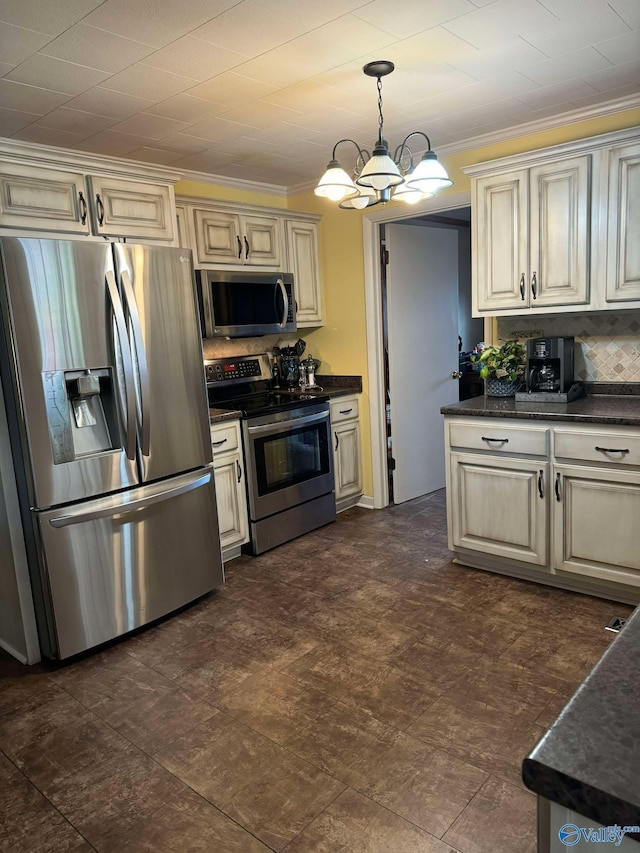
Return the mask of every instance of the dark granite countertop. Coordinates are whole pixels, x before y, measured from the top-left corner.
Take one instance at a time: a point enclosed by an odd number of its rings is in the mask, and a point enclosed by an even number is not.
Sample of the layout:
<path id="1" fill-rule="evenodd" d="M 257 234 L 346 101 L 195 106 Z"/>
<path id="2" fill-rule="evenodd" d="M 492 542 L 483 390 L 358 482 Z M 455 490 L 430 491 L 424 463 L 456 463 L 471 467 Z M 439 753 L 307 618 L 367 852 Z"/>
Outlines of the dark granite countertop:
<path id="1" fill-rule="evenodd" d="M 362 376 L 325 375 L 317 375 L 317 384 L 323 389 L 316 392 L 319 395 L 331 398 L 354 394 L 358 394 L 362 392 Z M 231 410 L 214 408 L 210 408 L 209 411 L 211 425 L 227 421 L 240 419 L 242 414 L 240 410 Z M 313 395 L 314 391 L 304 392 Z"/>
<path id="2" fill-rule="evenodd" d="M 536 793 L 605 825 L 640 826 L 640 607 L 636 609 L 623 628 L 544 737 L 523 762 L 522 774 L 526 786 Z"/>
<path id="3" fill-rule="evenodd" d="M 544 403 L 516 402 L 515 398 L 476 397 L 440 408 L 441 413 L 449 415 L 548 420 L 554 420 L 583 423 L 597 423 L 613 425 L 627 425 L 640 427 L 640 395 L 627 394 L 621 395 L 594 394 L 568 403 Z"/>

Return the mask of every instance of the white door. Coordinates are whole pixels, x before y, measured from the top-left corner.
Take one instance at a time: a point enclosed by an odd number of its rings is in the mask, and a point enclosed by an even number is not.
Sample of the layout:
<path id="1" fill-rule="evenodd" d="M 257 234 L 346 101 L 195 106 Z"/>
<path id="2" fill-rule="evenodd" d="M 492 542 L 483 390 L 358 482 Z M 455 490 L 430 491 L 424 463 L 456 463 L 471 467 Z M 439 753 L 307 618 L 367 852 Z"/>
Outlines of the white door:
<path id="1" fill-rule="evenodd" d="M 445 487 L 444 427 L 440 407 L 458 401 L 458 381 L 450 375 L 458 368 L 458 234 L 453 229 L 391 224 L 385 230 L 389 261 L 387 272 L 387 297 L 390 401 L 392 452 L 396 465 L 393 477 L 394 501 L 400 503 Z"/>

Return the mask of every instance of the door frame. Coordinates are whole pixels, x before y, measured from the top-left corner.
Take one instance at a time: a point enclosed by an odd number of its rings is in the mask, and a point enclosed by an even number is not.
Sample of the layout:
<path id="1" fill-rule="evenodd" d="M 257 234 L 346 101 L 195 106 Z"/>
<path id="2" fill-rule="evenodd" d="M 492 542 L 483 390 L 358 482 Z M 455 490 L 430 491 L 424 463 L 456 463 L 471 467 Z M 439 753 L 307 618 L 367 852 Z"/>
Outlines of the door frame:
<path id="1" fill-rule="evenodd" d="M 387 474 L 387 453 L 383 339 L 382 320 L 382 292 L 379 249 L 379 225 L 392 223 L 462 207 L 471 207 L 471 192 L 463 192 L 425 200 L 417 205 L 400 209 L 394 206 L 389 209 L 383 206 L 364 213 L 362 218 L 363 232 L 365 301 L 369 390 L 371 450 L 373 487 L 373 508 L 383 508 L 389 504 L 389 494 Z M 489 317 L 485 322 L 485 341 L 490 342 L 492 323 Z"/>

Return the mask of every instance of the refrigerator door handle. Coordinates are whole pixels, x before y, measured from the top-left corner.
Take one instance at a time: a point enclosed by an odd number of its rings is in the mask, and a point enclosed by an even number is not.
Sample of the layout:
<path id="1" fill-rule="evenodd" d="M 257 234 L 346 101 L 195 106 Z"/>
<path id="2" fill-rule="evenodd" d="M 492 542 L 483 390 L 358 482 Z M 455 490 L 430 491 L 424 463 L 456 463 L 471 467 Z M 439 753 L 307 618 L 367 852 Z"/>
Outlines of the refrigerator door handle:
<path id="1" fill-rule="evenodd" d="M 118 341 L 121 355 L 124 378 L 124 385 L 126 413 L 125 434 L 126 432 L 125 451 L 127 456 L 131 461 L 136 459 L 136 417 L 133 367 L 131 353 L 129 345 L 125 317 L 113 270 L 106 270 L 105 279 L 116 325 Z"/>
<path id="2" fill-rule="evenodd" d="M 148 369 L 142 329 L 133 288 L 128 270 L 123 269 L 120 274 L 126 306 L 131 323 L 135 348 L 135 355 L 139 379 L 140 399 L 140 417 L 141 435 L 140 442 L 142 455 L 148 456 L 150 447 L 150 425 L 149 421 L 150 403 L 150 390 Z"/>
<path id="3" fill-rule="evenodd" d="M 112 497 L 99 501 L 93 501 L 89 508 L 80 507 L 71 513 L 49 519 L 49 524 L 55 528 L 61 528 L 102 518 L 122 515 L 126 516 L 152 505 L 178 496 L 208 484 L 212 476 L 212 470 L 207 470 L 204 474 L 200 472 L 189 476 L 178 485 L 155 493 L 145 497 L 124 503 L 118 502 Z"/>

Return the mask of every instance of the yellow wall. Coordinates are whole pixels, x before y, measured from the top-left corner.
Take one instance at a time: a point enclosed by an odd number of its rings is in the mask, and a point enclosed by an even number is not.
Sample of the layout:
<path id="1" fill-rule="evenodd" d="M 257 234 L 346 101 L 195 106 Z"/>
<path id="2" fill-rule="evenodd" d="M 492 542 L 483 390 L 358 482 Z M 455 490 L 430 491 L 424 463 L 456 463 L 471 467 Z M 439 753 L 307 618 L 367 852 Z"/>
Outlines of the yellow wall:
<path id="1" fill-rule="evenodd" d="M 176 184 L 176 193 L 318 213 L 323 217 L 320 226 L 320 240 L 325 317 L 325 325 L 320 329 L 304 332 L 310 353 L 321 360 L 320 372 L 363 375 L 362 417 L 364 484 L 365 495 L 372 495 L 372 469 L 369 415 L 369 403 L 363 250 L 362 212 L 341 210 L 333 203 L 319 199 L 310 191 L 287 198 L 187 181 Z M 632 110 L 597 119 L 577 123 L 452 155 L 442 160 L 455 184 L 448 192 L 457 193 L 470 190 L 470 180 L 461 170 L 465 166 L 635 126 L 639 124 L 638 111 Z"/>

